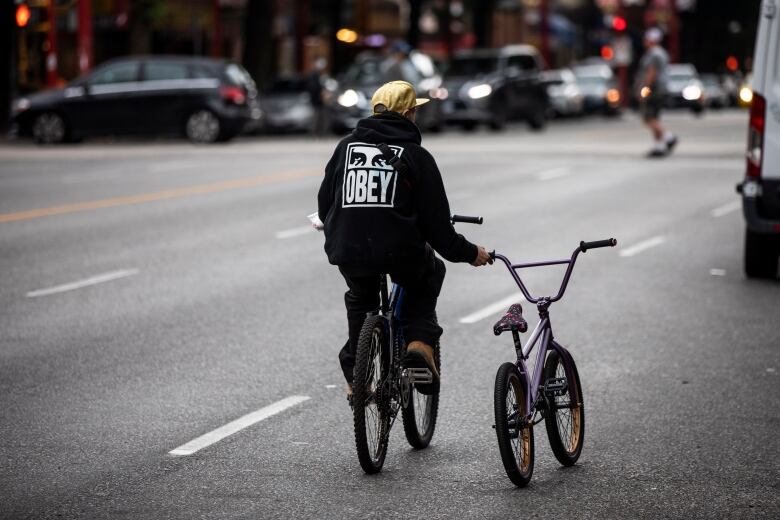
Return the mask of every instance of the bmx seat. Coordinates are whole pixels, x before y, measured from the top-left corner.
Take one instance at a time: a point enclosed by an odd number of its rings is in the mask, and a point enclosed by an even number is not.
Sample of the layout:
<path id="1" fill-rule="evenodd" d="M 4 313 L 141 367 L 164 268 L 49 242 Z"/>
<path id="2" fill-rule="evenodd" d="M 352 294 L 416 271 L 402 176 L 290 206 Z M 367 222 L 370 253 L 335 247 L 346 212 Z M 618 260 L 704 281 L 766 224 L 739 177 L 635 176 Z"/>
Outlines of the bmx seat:
<path id="1" fill-rule="evenodd" d="M 510 331 L 514 330 L 518 332 L 526 332 L 528 327 L 526 320 L 522 317 L 522 308 L 520 304 L 512 304 L 504 315 L 493 327 L 494 334 L 497 336 L 506 331 Z"/>

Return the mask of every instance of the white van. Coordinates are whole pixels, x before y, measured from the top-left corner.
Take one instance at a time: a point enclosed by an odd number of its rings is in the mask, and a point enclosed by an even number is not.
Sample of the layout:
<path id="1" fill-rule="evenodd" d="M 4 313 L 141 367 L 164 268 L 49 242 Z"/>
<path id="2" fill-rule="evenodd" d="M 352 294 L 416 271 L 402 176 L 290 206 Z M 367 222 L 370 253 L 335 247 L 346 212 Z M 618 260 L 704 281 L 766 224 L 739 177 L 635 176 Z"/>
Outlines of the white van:
<path id="1" fill-rule="evenodd" d="M 780 4 L 779 0 L 763 0 L 761 10 L 754 54 L 752 88 L 753 94 L 749 121 L 745 180 L 737 186 L 737 191 L 742 194 L 743 210 L 746 221 L 746 232 L 744 258 L 745 271 L 748 277 L 773 278 L 777 275 L 780 250 Z"/>

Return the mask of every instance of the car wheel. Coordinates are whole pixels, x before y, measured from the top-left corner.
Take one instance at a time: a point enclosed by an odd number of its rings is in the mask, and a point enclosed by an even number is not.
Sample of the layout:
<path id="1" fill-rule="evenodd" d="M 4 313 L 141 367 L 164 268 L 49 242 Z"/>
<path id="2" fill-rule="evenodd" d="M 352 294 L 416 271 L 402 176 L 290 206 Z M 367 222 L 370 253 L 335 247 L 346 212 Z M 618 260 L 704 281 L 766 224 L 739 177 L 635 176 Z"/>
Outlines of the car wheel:
<path id="1" fill-rule="evenodd" d="M 474 121 L 469 121 L 462 123 L 462 127 L 464 131 L 470 132 L 475 130 L 477 125 L 478 124 Z"/>
<path id="2" fill-rule="evenodd" d="M 185 126 L 185 135 L 191 141 L 197 143 L 212 143 L 217 141 L 221 136 L 221 125 L 219 120 L 215 114 L 209 110 L 203 109 L 192 113 L 187 119 Z"/>
<path id="3" fill-rule="evenodd" d="M 67 126 L 63 117 L 55 112 L 45 112 L 36 117 L 32 126 L 32 134 L 35 141 L 41 144 L 50 144 L 61 143 L 65 141 L 67 136 Z"/>
<path id="4" fill-rule="evenodd" d="M 545 127 L 547 122 L 546 111 L 544 107 L 538 107 L 531 115 L 528 119 L 528 123 L 531 129 L 537 131 L 543 130 Z"/>
<path id="5" fill-rule="evenodd" d="M 506 112 L 498 110 L 492 113 L 491 120 L 489 123 L 489 128 L 494 131 L 500 131 L 504 129 L 506 125 Z"/>

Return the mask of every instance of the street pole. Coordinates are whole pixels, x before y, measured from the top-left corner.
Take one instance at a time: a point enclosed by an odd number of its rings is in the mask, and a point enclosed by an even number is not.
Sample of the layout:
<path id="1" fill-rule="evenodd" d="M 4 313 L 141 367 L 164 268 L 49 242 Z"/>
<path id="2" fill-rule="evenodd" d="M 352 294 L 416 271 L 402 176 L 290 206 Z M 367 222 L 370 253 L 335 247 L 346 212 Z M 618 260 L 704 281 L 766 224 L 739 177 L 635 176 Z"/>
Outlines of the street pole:
<path id="1" fill-rule="evenodd" d="M 551 67 L 552 65 L 550 53 L 549 30 L 549 0 L 541 0 L 540 7 L 540 22 L 541 44 L 541 52 L 547 66 Z"/>
<path id="2" fill-rule="evenodd" d="M 0 7 L 0 49 L 7 49 L 7 52 L 0 52 L 0 132 L 5 130 L 9 120 L 11 104 L 13 98 L 15 87 L 16 65 L 17 48 L 14 42 L 20 29 L 15 26 L 14 19 L 14 14 L 16 6 L 13 2 L 4 2 Z"/>
<path id="3" fill-rule="evenodd" d="M 409 17 L 407 31 L 407 43 L 414 48 L 418 48 L 420 41 L 419 21 L 421 14 L 422 0 L 409 0 Z"/>
<path id="4" fill-rule="evenodd" d="M 57 38 L 56 25 L 55 0 L 49 0 L 47 5 L 48 21 L 46 59 L 45 63 L 46 67 L 46 84 L 50 87 L 56 87 L 58 75 L 57 72 L 58 67 L 57 56 Z"/>
<path id="5" fill-rule="evenodd" d="M 212 31 L 211 54 L 212 57 L 220 57 L 222 54 L 222 36 L 221 17 L 220 0 L 213 0 L 212 9 Z"/>
<path id="6" fill-rule="evenodd" d="M 78 0 L 78 31 L 77 35 L 78 47 L 78 57 L 79 73 L 84 74 L 91 70 L 93 63 L 93 36 L 92 13 L 92 0 Z"/>
<path id="7" fill-rule="evenodd" d="M 669 51 L 672 63 L 675 63 L 679 61 L 679 24 L 676 7 L 676 0 L 667 0 L 669 19 Z"/>
<path id="8" fill-rule="evenodd" d="M 628 64 L 622 63 L 618 68 L 618 75 L 620 90 L 620 103 L 623 108 L 627 108 L 629 104 L 629 97 Z M 625 6 L 623 0 L 618 0 L 618 16 L 627 21 Z"/>

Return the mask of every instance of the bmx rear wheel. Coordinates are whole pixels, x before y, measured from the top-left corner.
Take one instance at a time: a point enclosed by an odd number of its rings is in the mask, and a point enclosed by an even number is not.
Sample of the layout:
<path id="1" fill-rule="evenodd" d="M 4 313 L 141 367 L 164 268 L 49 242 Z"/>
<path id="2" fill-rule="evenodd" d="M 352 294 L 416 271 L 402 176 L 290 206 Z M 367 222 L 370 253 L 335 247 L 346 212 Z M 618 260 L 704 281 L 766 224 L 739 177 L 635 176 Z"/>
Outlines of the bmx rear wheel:
<path id="1" fill-rule="evenodd" d="M 372 316 L 365 320 L 358 342 L 353 383 L 353 408 L 355 440 L 358 458 L 361 466 L 366 473 L 372 474 L 381 471 L 386 456 L 390 424 L 389 419 L 389 400 L 381 385 L 386 381 L 389 370 L 389 360 L 390 348 L 384 319 L 378 316 Z"/>
<path id="2" fill-rule="evenodd" d="M 556 458 L 563 466 L 570 466 L 576 463 L 581 453 L 584 439 L 584 406 L 580 381 L 577 369 L 573 359 L 569 356 L 571 361 L 570 368 L 567 370 L 562 358 L 557 350 L 551 350 L 548 355 L 544 367 L 544 377 L 545 385 L 549 387 L 551 381 L 559 388 L 565 388 L 565 390 L 557 391 L 545 390 L 547 399 L 547 409 L 545 419 L 545 424 L 550 444 Z"/>
<path id="3" fill-rule="evenodd" d="M 533 471 L 534 461 L 534 446 L 533 427 L 526 419 L 527 413 L 526 385 L 515 365 L 507 362 L 500 366 L 496 376 L 494 396 L 495 426 L 501 458 L 508 477 L 517 487 L 524 487 L 530 482 Z"/>
<path id="4" fill-rule="evenodd" d="M 402 409 L 403 425 L 407 440 L 412 447 L 418 449 L 423 449 L 428 446 L 433 436 L 436 424 L 439 401 L 439 392 L 438 387 L 434 394 L 427 395 L 420 392 L 412 385 L 410 392 L 409 401 L 406 407 Z M 433 350 L 437 369 L 441 375 L 440 346 L 437 342 Z"/>

